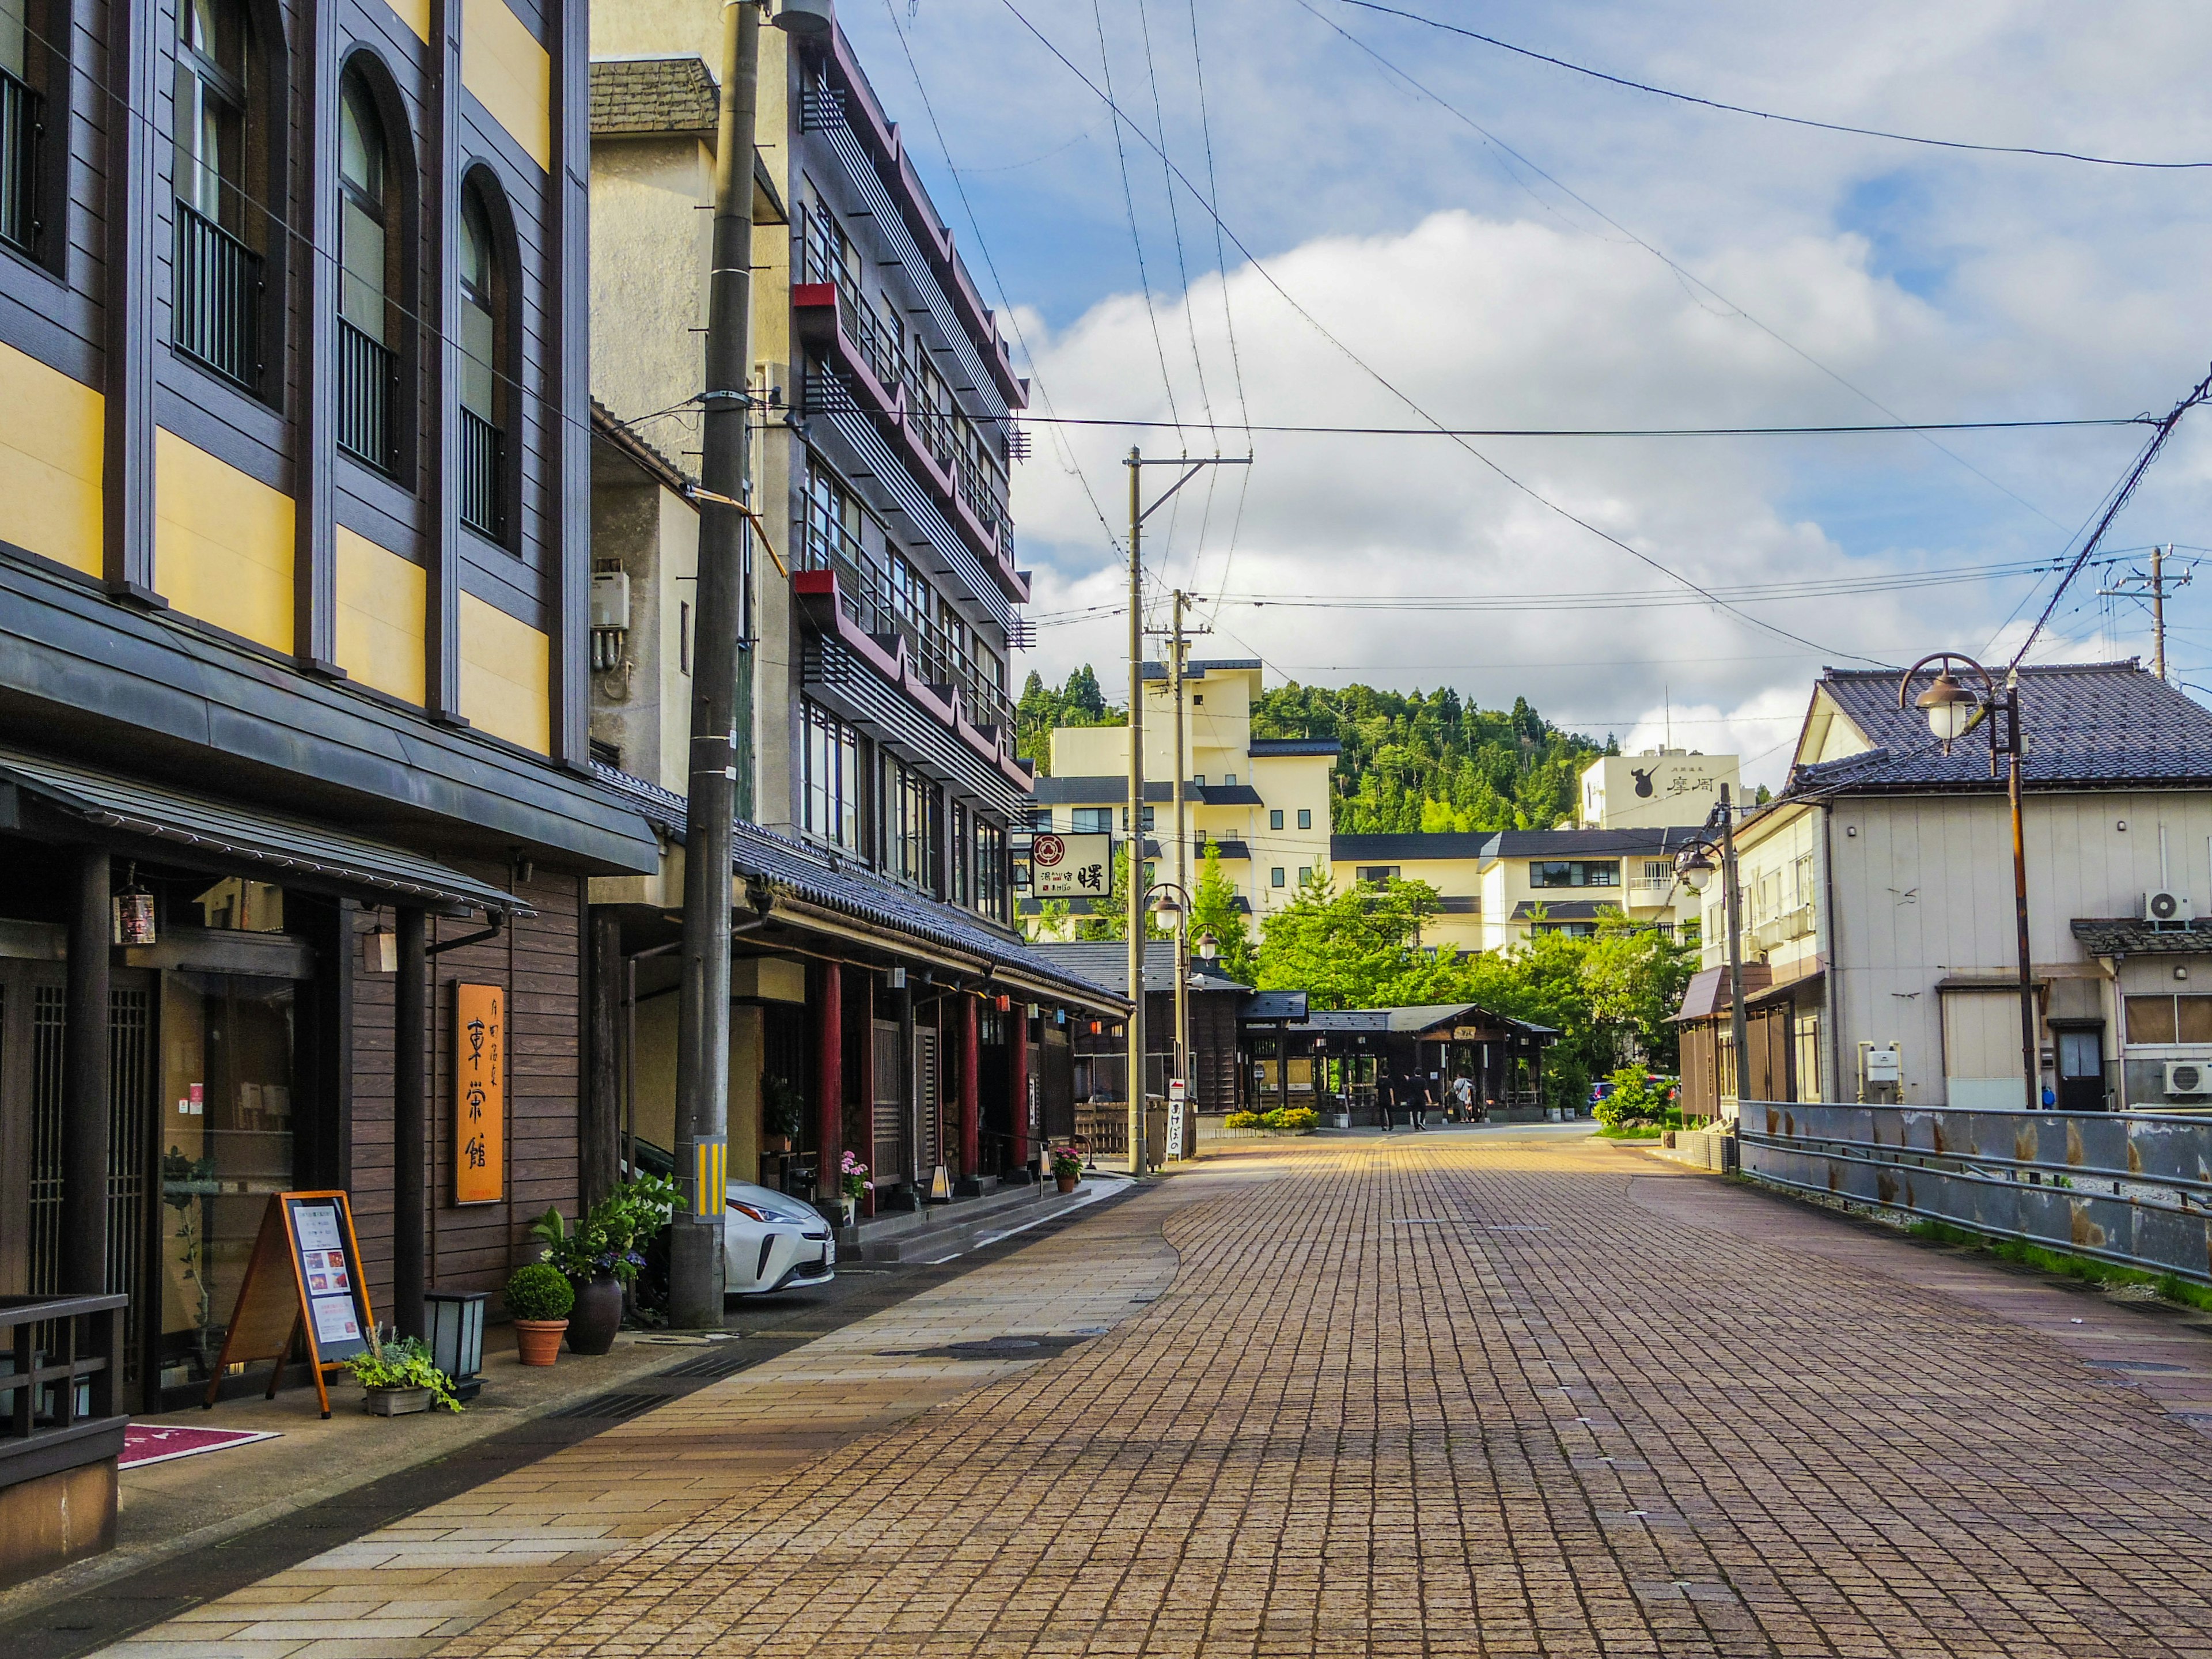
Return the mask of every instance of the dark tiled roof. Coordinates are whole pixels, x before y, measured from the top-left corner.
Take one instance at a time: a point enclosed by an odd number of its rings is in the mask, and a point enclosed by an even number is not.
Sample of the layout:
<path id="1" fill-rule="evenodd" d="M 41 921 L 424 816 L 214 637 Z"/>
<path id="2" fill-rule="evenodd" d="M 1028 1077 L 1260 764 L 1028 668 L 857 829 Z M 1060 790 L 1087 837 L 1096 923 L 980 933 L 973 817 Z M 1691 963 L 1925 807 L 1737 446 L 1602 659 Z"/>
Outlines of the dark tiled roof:
<path id="1" fill-rule="evenodd" d="M 1492 858 L 1523 857 L 1553 860 L 1607 855 L 1673 854 L 1693 838 L 1696 826 L 1641 829 L 1522 830 L 1499 831 L 1492 837 L 1483 856 Z"/>
<path id="2" fill-rule="evenodd" d="M 1485 1023 L 1527 1034 L 1557 1035 L 1555 1029 L 1495 1013 L 1476 1004 L 1413 1006 L 1379 1009 L 1318 1011 L 1310 1013 L 1306 1028 L 1316 1031 L 1378 1032 L 1403 1035 L 1421 1033 L 1443 1025 Z"/>
<path id="3" fill-rule="evenodd" d="M 1595 921 L 1603 915 L 1621 911 L 1622 907 L 1619 900 L 1522 900 L 1516 904 L 1509 918 L 1513 921 L 1528 921 L 1540 909 L 1545 921 L 1553 922 Z"/>
<path id="4" fill-rule="evenodd" d="M 964 955 L 981 957 L 1051 983 L 1096 1005 L 1115 1000 L 1107 988 L 1040 954 L 1036 947 L 967 910 L 924 896 L 857 866 L 739 820 L 735 825 L 732 862 L 736 872 L 805 901 Z M 594 761 L 592 773 L 661 828 L 680 837 L 687 809 L 683 797 Z"/>
<path id="5" fill-rule="evenodd" d="M 2070 924 L 2074 936 L 2091 956 L 2113 956 L 2142 954 L 2201 954 L 2212 952 L 2212 918 L 2199 918 L 2182 927 L 2128 918 L 2100 919 L 2076 918 Z"/>
<path id="6" fill-rule="evenodd" d="M 1259 659 L 1191 659 L 1186 662 L 1186 679 L 1201 677 L 1206 673 L 1243 671 L 1261 671 L 1262 665 Z M 1166 665 L 1158 662 L 1146 662 L 1143 668 L 1143 678 L 1147 680 L 1165 680 L 1167 677 Z"/>
<path id="7" fill-rule="evenodd" d="M 1248 751 L 1253 758 L 1280 757 L 1310 756 L 1336 756 L 1341 752 L 1341 744 L 1338 740 L 1325 738 L 1273 739 L 1253 738 L 1249 742 Z"/>
<path id="8" fill-rule="evenodd" d="M 1127 776 L 1040 776 L 1036 779 L 1033 799 L 1038 805 L 1101 805 L 1126 802 L 1127 793 Z"/>
<path id="9" fill-rule="evenodd" d="M 2212 784 L 2212 714 L 2130 661 L 2033 666 L 2021 669 L 2021 705 L 2027 741 L 2022 777 L 2029 787 L 2066 788 Z M 1829 671 L 1819 683 L 1875 747 L 1868 753 L 1794 770 L 1785 795 L 1966 789 L 2002 791 L 2002 778 L 1991 778 L 1987 739 L 1979 728 L 1954 744 L 1948 757 L 1929 736 L 1924 716 L 1911 706 L 1897 708 L 1898 674 L 1886 671 Z M 1915 695 L 1927 682 L 1916 678 Z"/>
<path id="10" fill-rule="evenodd" d="M 1206 787 L 1206 803 L 1211 805 L 1235 805 L 1260 806 L 1265 804 L 1256 789 L 1249 785 L 1241 784 L 1208 784 Z"/>
<path id="11" fill-rule="evenodd" d="M 1121 994 L 1127 978 L 1127 945 L 1121 941 L 1042 942 L 1032 947 L 1038 955 L 1084 978 Z M 1147 992 L 1172 992 L 1175 954 L 1171 940 L 1147 939 L 1144 977 Z M 1206 981 L 1206 990 L 1243 993 L 1250 989 L 1195 959 L 1190 963 L 1195 975 Z"/>
<path id="12" fill-rule="evenodd" d="M 1425 834 L 1421 833 L 1340 835 L 1331 836 L 1330 854 L 1333 863 L 1385 864 L 1404 860 L 1474 859 L 1482 857 L 1495 832 Z"/>
<path id="13" fill-rule="evenodd" d="M 1309 1014 L 1309 995 L 1303 991 L 1262 990 L 1255 993 L 1240 1012 L 1240 1018 L 1249 1021 L 1267 1020 L 1304 1021 Z"/>
<path id="14" fill-rule="evenodd" d="M 718 124 L 718 88 L 707 64 L 697 56 L 657 58 L 599 60 L 590 64 L 590 125 L 594 137 L 713 131 Z"/>

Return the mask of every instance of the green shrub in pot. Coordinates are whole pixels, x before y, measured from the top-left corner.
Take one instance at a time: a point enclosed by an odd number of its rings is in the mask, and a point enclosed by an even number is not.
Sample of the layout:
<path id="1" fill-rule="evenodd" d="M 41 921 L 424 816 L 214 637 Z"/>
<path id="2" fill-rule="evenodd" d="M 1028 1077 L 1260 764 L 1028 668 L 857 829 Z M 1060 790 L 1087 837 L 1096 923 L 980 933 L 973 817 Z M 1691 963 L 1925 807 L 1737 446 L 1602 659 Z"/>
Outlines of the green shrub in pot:
<path id="1" fill-rule="evenodd" d="M 566 1321 L 574 1305 L 576 1293 L 568 1277 L 550 1263 L 538 1262 L 518 1267 L 507 1280 L 503 1297 L 509 1314 L 514 1319 L 537 1322 Z"/>

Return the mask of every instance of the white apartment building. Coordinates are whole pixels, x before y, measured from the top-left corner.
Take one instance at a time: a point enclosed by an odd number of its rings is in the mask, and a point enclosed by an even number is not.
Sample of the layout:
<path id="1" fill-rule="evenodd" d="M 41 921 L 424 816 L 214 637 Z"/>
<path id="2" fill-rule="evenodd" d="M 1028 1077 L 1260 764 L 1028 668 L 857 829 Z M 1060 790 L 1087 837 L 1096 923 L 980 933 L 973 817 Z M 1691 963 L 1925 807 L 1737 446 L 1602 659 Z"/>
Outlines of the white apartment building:
<path id="1" fill-rule="evenodd" d="M 1307 875 L 1329 863 L 1332 776 L 1340 746 L 1334 739 L 1255 739 L 1251 708 L 1262 689 L 1261 664 L 1256 659 L 1188 661 L 1184 675 L 1185 797 L 1182 824 L 1172 822 L 1175 700 L 1164 664 L 1145 666 L 1145 853 L 1159 880 L 1176 880 L 1178 840 L 1186 850 L 1184 878 L 1194 888 L 1207 841 L 1218 843 L 1224 876 L 1237 886 L 1239 899 L 1258 915 L 1289 899 Z M 1050 775 L 1035 780 L 1031 830 L 1078 833 L 1127 835 L 1129 733 L 1127 726 L 1060 727 L 1051 734 Z M 1034 916 L 1039 902 L 1024 896 L 1022 912 Z M 1026 878 L 1018 865 L 1018 892 Z"/>

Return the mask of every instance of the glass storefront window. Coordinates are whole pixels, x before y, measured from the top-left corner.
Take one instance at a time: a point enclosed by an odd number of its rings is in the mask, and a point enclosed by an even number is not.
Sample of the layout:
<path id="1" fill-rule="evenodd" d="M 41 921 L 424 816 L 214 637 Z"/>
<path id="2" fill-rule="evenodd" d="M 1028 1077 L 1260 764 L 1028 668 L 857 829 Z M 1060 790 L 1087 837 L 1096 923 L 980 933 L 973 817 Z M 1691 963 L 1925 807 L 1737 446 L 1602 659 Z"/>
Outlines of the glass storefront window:
<path id="1" fill-rule="evenodd" d="M 235 878 L 223 879 L 199 894 L 193 902 L 203 911 L 203 926 L 211 929 L 264 933 L 284 932 L 284 890 L 277 885 Z"/>
<path id="2" fill-rule="evenodd" d="M 178 971 L 161 976 L 162 1205 L 160 1213 L 162 1313 L 160 1382 L 164 1388 L 203 1383 L 211 1376 L 270 1194 L 294 1185 L 294 1113 L 295 986 L 289 980 Z M 267 932 L 254 918 L 254 893 L 274 894 L 281 925 L 281 891 L 231 880 L 201 896 L 213 926 L 248 927 Z M 240 921 L 215 921 L 227 889 Z"/>

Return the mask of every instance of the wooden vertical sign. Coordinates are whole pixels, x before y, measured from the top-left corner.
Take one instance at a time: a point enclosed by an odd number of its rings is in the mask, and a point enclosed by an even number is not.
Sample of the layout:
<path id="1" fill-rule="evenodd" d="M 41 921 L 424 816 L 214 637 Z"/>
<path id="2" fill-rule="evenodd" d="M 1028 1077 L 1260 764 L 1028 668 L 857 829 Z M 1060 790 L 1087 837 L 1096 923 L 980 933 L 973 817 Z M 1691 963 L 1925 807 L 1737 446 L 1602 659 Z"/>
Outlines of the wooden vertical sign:
<path id="1" fill-rule="evenodd" d="M 504 992 L 501 987 L 457 983 L 454 1026 L 455 1205 L 494 1203 L 504 1197 L 505 1064 Z"/>

